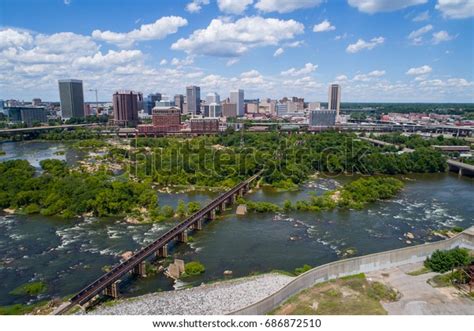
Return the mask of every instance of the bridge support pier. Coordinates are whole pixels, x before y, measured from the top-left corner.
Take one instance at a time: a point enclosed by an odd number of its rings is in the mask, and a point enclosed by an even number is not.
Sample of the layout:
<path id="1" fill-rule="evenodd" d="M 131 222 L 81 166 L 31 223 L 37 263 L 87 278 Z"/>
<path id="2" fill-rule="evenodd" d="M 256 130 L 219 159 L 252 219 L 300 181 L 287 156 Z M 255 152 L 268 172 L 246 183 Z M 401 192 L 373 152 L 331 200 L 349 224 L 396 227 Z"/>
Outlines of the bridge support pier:
<path id="1" fill-rule="evenodd" d="M 221 214 L 222 213 L 225 211 L 226 207 L 226 202 L 225 199 L 220 205 L 219 209 Z"/>
<path id="2" fill-rule="evenodd" d="M 158 249 L 158 251 L 156 253 L 156 257 L 167 257 L 168 255 L 168 245 L 165 245 Z"/>
<path id="3" fill-rule="evenodd" d="M 216 218 L 216 212 L 217 211 L 213 210 L 209 212 L 208 215 L 208 219 L 211 220 L 217 219 Z"/>
<path id="4" fill-rule="evenodd" d="M 202 225 L 203 221 L 204 220 L 201 219 L 197 220 L 194 224 L 194 229 L 197 230 L 202 230 Z"/>
<path id="5" fill-rule="evenodd" d="M 147 262 L 143 261 L 134 267 L 132 273 L 141 277 L 146 277 L 146 263 Z"/>
<path id="6" fill-rule="evenodd" d="M 113 299 L 117 299 L 119 295 L 117 283 L 116 281 L 105 288 L 103 292 L 104 295 L 112 297 Z"/>
<path id="7" fill-rule="evenodd" d="M 463 175 L 463 169 L 460 167 L 458 171 L 458 177 L 462 177 Z"/>
<path id="8" fill-rule="evenodd" d="M 188 236 L 186 231 L 184 231 L 178 234 L 178 241 L 181 242 L 186 243 L 188 240 Z"/>

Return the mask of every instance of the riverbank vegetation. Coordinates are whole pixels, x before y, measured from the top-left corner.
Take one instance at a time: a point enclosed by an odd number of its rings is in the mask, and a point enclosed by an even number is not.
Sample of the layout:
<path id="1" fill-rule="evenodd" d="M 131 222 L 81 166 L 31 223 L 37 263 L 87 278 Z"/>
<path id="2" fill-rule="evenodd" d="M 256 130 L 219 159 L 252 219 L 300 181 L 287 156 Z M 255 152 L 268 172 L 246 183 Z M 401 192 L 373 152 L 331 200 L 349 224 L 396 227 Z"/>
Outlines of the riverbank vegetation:
<path id="1" fill-rule="evenodd" d="M 196 276 L 201 274 L 205 272 L 205 266 L 201 263 L 198 261 L 193 261 L 186 263 L 184 268 L 184 272 L 181 277 L 187 278 L 186 277 Z"/>
<path id="2" fill-rule="evenodd" d="M 10 292 L 11 295 L 23 296 L 25 295 L 32 296 L 36 296 L 46 291 L 48 289 L 47 288 L 46 284 L 42 281 L 34 281 L 36 282 L 32 282 L 21 285 Z"/>
<path id="3" fill-rule="evenodd" d="M 358 179 L 345 185 L 341 189 L 326 192 L 320 196 L 314 195 L 305 200 L 300 200 L 293 203 L 289 200 L 285 201 L 282 206 L 272 203 L 261 201 L 252 201 L 239 198 L 238 203 L 247 205 L 247 210 L 260 213 L 270 212 L 291 211 L 309 211 L 316 212 L 326 210 L 331 210 L 336 208 L 345 209 L 361 209 L 367 206 L 367 204 L 380 200 L 385 200 L 393 197 L 402 190 L 404 186 L 403 182 L 395 178 L 389 177 L 368 177 Z"/>
<path id="4" fill-rule="evenodd" d="M 473 259 L 470 255 L 469 250 L 462 248 L 457 247 L 453 249 L 444 251 L 437 250 L 429 257 L 424 261 L 424 266 L 435 272 L 443 273 L 451 270 L 455 268 L 469 265 Z"/>
<path id="5" fill-rule="evenodd" d="M 206 137 L 202 136 L 190 139 L 171 137 L 134 139 L 131 143 L 133 150 L 129 154 L 132 166 L 129 172 L 141 179 L 148 178 L 158 185 L 168 186 L 173 185 L 192 185 L 204 187 L 231 187 L 259 170 L 264 169 L 262 184 L 285 190 L 293 190 L 316 172 L 334 174 L 358 173 L 371 175 L 376 174 L 401 174 L 413 172 L 421 173 L 446 171 L 446 159 L 440 152 L 427 148 L 417 148 L 415 152 L 400 154 L 389 152 L 359 139 L 354 134 L 334 133 L 287 135 L 276 132 L 267 133 L 230 133 L 218 136 Z"/>
<path id="6" fill-rule="evenodd" d="M 444 136 L 440 135 L 435 138 L 428 137 L 424 137 L 420 135 L 411 135 L 407 136 L 400 133 L 392 133 L 388 134 L 385 134 L 372 137 L 380 140 L 390 143 L 398 145 L 402 145 L 405 147 L 413 149 L 424 147 L 429 147 L 433 145 L 452 146 L 456 146 L 469 145 L 464 139 L 454 138 L 445 138 Z"/>

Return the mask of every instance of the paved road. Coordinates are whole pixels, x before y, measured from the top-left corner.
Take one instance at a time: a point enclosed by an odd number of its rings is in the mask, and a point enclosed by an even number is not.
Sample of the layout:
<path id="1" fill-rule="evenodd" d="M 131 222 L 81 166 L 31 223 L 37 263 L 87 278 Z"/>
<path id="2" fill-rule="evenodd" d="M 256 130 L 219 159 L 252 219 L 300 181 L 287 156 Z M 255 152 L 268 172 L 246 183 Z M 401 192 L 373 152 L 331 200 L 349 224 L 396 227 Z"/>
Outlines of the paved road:
<path id="1" fill-rule="evenodd" d="M 428 284 L 426 281 L 436 275 L 436 273 L 428 273 L 416 276 L 407 275 L 406 272 L 420 269 L 422 266 L 421 262 L 416 264 L 409 264 L 394 268 L 368 273 L 366 278 L 374 280 L 380 281 L 398 290 L 401 294 L 400 300 L 396 302 L 382 303 L 385 310 L 391 315 L 474 315 L 474 301 L 465 297 L 460 296 L 454 287 L 435 288 Z"/>

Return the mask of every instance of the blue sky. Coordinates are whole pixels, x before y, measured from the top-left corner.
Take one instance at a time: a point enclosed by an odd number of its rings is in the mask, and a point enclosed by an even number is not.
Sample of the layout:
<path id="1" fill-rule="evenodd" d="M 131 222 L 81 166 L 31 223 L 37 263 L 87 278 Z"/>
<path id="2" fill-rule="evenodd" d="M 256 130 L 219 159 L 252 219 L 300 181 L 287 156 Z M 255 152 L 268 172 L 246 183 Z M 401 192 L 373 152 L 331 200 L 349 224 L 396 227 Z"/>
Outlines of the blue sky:
<path id="1" fill-rule="evenodd" d="M 184 93 L 186 84 L 201 85 L 202 95 L 215 91 L 227 98 L 230 89 L 243 88 L 247 98 L 301 96 L 310 101 L 327 101 L 327 85 L 336 81 L 343 87 L 342 101 L 417 102 L 474 102 L 474 0 L 211 0 L 161 1 L 129 0 L 0 0 L 0 98 L 58 100 L 57 79 L 76 78 L 84 80 L 85 100 L 94 100 L 94 93 L 87 90 L 98 88 L 100 100 L 109 100 L 116 89 L 138 90 L 144 93 L 161 92 L 170 95 Z"/>

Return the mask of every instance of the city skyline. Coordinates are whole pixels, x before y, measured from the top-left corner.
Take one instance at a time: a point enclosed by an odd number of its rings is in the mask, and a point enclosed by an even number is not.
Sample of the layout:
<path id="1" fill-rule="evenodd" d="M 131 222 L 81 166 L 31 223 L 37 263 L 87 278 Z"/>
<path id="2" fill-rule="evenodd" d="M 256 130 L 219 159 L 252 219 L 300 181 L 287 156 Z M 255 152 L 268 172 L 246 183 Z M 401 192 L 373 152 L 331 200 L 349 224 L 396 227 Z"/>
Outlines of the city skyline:
<path id="1" fill-rule="evenodd" d="M 344 102 L 474 102 L 473 30 L 474 5 L 471 1 L 431 0 L 401 0 L 393 1 L 351 0 L 328 3 L 319 0 L 291 1 L 278 0 L 214 1 L 191 0 L 181 2 L 161 1 L 157 3 L 137 1 L 116 6 L 111 2 L 76 1 L 50 2 L 19 1 L 2 3 L 2 11 L 9 14 L 2 17 L 0 32 L 0 71 L 5 78 L 0 84 L 0 99 L 30 100 L 36 97 L 50 101 L 58 101 L 57 80 L 72 78 L 83 80 L 85 101 L 95 101 L 95 95 L 90 89 L 98 89 L 99 100 L 110 101 L 113 93 L 122 89 L 139 91 L 146 95 L 158 91 L 166 95 L 185 94 L 186 85 L 201 86 L 201 97 L 213 91 L 225 97 L 233 90 L 244 89 L 246 99 L 268 97 L 278 99 L 284 96 L 300 96 L 309 101 L 327 101 L 327 85 L 337 83 L 344 88 Z M 51 22 L 31 20 L 32 14 L 40 12 L 53 16 Z"/>

